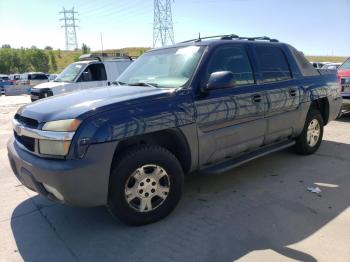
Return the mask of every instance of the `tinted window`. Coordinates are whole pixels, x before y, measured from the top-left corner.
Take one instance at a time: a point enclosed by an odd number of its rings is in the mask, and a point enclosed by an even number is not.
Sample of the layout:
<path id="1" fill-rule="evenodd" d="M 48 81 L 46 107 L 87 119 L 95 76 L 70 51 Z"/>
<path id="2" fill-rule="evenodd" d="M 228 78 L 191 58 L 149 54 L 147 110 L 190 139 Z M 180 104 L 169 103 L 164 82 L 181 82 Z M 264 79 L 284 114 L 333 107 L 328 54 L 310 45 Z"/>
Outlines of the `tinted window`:
<path id="1" fill-rule="evenodd" d="M 272 46 L 256 46 L 255 49 L 257 54 L 257 58 L 262 74 L 263 81 L 264 83 L 281 81 L 291 79 L 291 74 L 287 60 L 283 52 L 280 48 Z"/>
<path id="2" fill-rule="evenodd" d="M 349 57 L 346 61 L 346 62 L 343 63 L 340 67 L 340 69 L 345 70 L 349 70 L 350 68 L 350 59 Z"/>
<path id="3" fill-rule="evenodd" d="M 28 79 L 33 80 L 46 80 L 49 78 L 44 74 L 30 74 L 29 76 L 28 74 Z"/>
<path id="4" fill-rule="evenodd" d="M 208 77 L 212 72 L 225 71 L 231 71 L 234 75 L 237 86 L 241 85 L 254 84 L 254 79 L 252 69 L 250 64 L 249 59 L 245 50 L 242 46 L 228 46 L 226 47 L 222 47 L 215 52 L 212 57 L 208 65 Z"/>
<path id="5" fill-rule="evenodd" d="M 93 65 L 89 65 L 84 71 L 80 79 L 80 81 L 100 81 L 107 80 L 105 68 L 103 64 L 91 64 Z"/>
<path id="6" fill-rule="evenodd" d="M 317 63 L 310 64 L 310 63 L 305 57 L 302 52 L 298 51 L 298 50 L 291 46 L 289 46 L 290 49 L 295 58 L 301 72 L 303 76 L 312 76 L 319 75 L 319 72 L 314 68 L 318 68 Z"/>

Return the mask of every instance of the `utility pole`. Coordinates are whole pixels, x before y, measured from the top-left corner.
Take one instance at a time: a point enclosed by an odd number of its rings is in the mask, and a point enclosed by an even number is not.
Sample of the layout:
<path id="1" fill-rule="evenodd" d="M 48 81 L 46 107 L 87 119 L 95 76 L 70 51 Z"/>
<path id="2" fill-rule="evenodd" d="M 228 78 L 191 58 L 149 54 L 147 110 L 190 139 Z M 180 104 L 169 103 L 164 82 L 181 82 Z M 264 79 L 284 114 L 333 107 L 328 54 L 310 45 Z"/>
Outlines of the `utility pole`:
<path id="1" fill-rule="evenodd" d="M 154 0 L 154 12 L 153 35 L 153 47 L 159 46 L 163 46 L 169 44 L 174 44 L 174 40 L 173 23 L 172 19 L 171 0 Z"/>
<path id="2" fill-rule="evenodd" d="M 60 19 L 60 21 L 64 21 L 63 23 L 65 24 L 61 25 L 61 28 L 65 28 L 65 46 L 66 50 L 73 50 L 78 49 L 78 45 L 76 31 L 77 26 L 76 23 L 77 20 L 76 15 L 79 12 L 74 11 L 74 6 L 72 9 L 68 10 L 63 7 L 63 10 L 58 13 L 63 14 L 63 18 Z"/>

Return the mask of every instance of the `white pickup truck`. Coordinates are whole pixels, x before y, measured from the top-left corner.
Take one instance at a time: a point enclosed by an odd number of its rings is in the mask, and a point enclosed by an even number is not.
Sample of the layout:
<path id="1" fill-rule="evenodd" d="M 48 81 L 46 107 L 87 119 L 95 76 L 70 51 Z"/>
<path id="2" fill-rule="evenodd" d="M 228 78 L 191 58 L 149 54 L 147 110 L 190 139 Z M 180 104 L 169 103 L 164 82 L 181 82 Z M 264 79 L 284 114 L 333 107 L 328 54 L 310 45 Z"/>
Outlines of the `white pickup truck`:
<path id="1" fill-rule="evenodd" d="M 89 54 L 80 56 L 80 61 L 73 63 L 68 66 L 56 77 L 54 81 L 44 83 L 34 86 L 31 90 L 31 100 L 33 101 L 55 95 L 70 92 L 77 91 L 89 88 L 94 88 L 104 86 L 109 86 L 134 60 L 130 57 L 106 57 L 94 56 Z"/>

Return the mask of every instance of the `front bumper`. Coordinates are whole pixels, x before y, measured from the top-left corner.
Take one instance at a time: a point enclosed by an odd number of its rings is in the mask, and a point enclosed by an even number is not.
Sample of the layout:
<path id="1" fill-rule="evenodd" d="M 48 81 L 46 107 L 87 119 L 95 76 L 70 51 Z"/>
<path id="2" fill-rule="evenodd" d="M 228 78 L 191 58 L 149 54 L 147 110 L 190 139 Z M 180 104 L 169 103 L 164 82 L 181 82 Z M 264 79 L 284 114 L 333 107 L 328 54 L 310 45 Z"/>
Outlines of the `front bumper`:
<path id="1" fill-rule="evenodd" d="M 13 171 L 22 184 L 51 200 L 78 206 L 94 206 L 105 205 L 107 202 L 108 193 L 109 175 L 113 157 L 117 142 L 113 142 L 100 144 L 91 145 L 83 159 L 79 159 L 67 160 L 42 158 L 34 155 L 21 148 L 12 136 L 7 145 L 9 160 Z M 60 200 L 47 190 L 44 186 L 46 185 L 57 190 L 64 199 Z"/>

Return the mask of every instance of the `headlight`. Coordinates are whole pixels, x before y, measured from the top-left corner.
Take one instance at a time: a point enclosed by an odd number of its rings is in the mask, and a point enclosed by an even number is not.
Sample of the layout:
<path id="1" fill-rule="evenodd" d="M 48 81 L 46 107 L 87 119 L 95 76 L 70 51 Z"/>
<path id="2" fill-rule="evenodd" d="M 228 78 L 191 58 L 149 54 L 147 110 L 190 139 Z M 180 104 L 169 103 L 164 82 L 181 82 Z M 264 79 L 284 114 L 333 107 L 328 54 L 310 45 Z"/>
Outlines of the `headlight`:
<path id="1" fill-rule="evenodd" d="M 39 150 L 40 154 L 53 155 L 64 156 L 68 154 L 69 149 L 71 142 L 70 140 L 65 141 L 45 140 L 39 140 Z"/>
<path id="2" fill-rule="evenodd" d="M 52 139 L 48 138 L 46 139 L 39 139 L 39 150 L 40 154 L 51 155 L 64 156 L 68 154 L 69 148 L 72 140 L 60 139 Z M 54 121 L 46 122 L 42 128 L 43 131 L 51 131 L 51 133 L 60 132 L 70 132 L 74 134 L 74 131 L 76 131 L 80 124 L 82 120 L 74 119 L 67 119 L 63 120 L 58 120 Z"/>
<path id="3" fill-rule="evenodd" d="M 69 132 L 74 131 L 78 128 L 81 122 L 81 120 L 75 119 L 64 119 L 66 120 L 61 120 L 46 122 L 41 130 L 50 131 Z"/>

